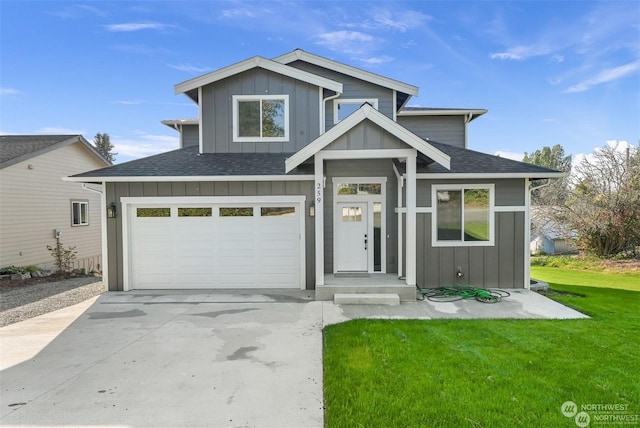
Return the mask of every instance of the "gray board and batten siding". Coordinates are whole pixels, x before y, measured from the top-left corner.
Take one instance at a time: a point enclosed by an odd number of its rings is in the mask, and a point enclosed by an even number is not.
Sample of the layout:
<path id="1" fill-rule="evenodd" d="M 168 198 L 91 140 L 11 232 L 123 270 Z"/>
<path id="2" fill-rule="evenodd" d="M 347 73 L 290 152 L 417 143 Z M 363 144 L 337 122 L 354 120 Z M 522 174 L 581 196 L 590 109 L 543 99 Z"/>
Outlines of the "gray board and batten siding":
<path id="1" fill-rule="evenodd" d="M 199 125 L 194 124 L 192 125 L 182 125 L 180 133 L 181 143 L 181 148 L 195 146 L 199 146 Z"/>
<path id="2" fill-rule="evenodd" d="M 201 196 L 205 197 L 218 196 L 264 196 L 287 195 L 304 195 L 307 203 L 302 208 L 301 215 L 305 216 L 305 230 L 306 240 L 305 244 L 306 284 L 306 289 L 313 289 L 315 282 L 315 268 L 314 251 L 315 247 L 314 228 L 314 218 L 308 215 L 308 203 L 313 200 L 313 183 L 309 181 L 279 181 L 211 182 L 128 182 L 106 183 L 106 201 L 118 201 L 123 197 L 162 197 Z M 122 218 L 123 214 L 121 206 L 118 202 L 118 217 L 107 219 L 109 284 L 108 291 L 123 291 L 123 265 Z"/>
<path id="3" fill-rule="evenodd" d="M 292 153 L 297 152 L 320 135 L 319 120 L 320 91 L 317 86 L 260 68 L 254 68 L 203 87 L 201 104 L 202 114 L 201 121 L 204 153 Z M 289 142 L 233 142 L 233 95 L 289 95 Z"/>
<path id="4" fill-rule="evenodd" d="M 432 213 L 417 213 L 417 267 L 416 276 L 418 285 L 423 288 L 432 288 L 457 284 L 456 267 L 461 267 L 465 277 L 459 282 L 463 285 L 503 288 L 523 288 L 525 274 L 523 261 L 525 256 L 525 215 L 524 211 L 526 186 L 524 179 L 428 180 L 420 179 L 417 183 L 417 207 L 432 207 L 431 186 L 437 184 L 451 184 L 452 186 L 466 184 L 495 184 L 495 207 L 522 207 L 521 211 L 507 212 L 495 212 L 495 240 L 493 246 L 468 246 L 432 247 Z"/>
<path id="5" fill-rule="evenodd" d="M 368 82 L 331 70 L 312 64 L 302 61 L 295 61 L 286 65 L 317 75 L 333 80 L 337 81 L 343 84 L 343 93 L 340 95 L 340 99 L 378 99 L 378 110 L 389 118 L 393 119 L 394 112 L 393 99 L 393 90 Z M 334 126 L 333 107 L 333 99 L 326 102 L 325 130 L 327 131 Z"/>
<path id="6" fill-rule="evenodd" d="M 429 115 L 417 116 L 397 116 L 397 123 L 408 129 L 419 137 L 462 148 L 465 148 L 465 129 L 464 116 L 461 114 L 457 116 L 433 116 Z"/>

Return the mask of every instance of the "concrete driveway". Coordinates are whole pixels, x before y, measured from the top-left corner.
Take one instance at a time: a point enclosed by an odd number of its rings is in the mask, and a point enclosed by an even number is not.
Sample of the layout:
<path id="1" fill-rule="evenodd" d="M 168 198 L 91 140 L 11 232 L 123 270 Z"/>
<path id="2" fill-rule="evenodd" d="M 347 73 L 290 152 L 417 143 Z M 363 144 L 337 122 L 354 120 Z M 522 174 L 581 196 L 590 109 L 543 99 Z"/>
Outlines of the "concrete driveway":
<path id="1" fill-rule="evenodd" d="M 313 292 L 300 291 L 240 292 L 151 292 L 107 293 L 83 303 L 32 319 L 0 328 L 0 423 L 4 426 L 209 427 L 318 427 L 323 426 L 322 349 L 322 329 L 324 325 L 355 318 L 572 318 L 586 317 L 536 293 L 523 290 L 498 304 L 488 305 L 473 301 L 437 304 L 425 302 L 408 303 L 393 307 L 373 306 L 337 306 L 330 302 L 312 301 Z"/>

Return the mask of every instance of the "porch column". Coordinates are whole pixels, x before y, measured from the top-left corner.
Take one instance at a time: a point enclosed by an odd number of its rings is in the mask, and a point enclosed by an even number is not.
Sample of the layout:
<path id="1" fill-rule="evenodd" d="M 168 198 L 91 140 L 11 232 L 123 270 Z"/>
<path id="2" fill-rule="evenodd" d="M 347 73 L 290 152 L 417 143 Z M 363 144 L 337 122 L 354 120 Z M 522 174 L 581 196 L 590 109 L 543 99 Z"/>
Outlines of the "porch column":
<path id="1" fill-rule="evenodd" d="M 406 237 L 405 241 L 406 245 L 406 284 L 416 286 L 416 207 L 416 167 L 417 151 L 414 149 L 412 155 L 408 156 L 406 160 L 406 182 L 405 186 L 406 192 Z"/>
<path id="2" fill-rule="evenodd" d="M 315 281 L 316 287 L 324 285 L 324 208 L 324 178 L 323 168 L 324 166 L 323 157 L 317 152 L 314 157 L 314 173 L 315 177 L 314 184 L 315 223 Z"/>

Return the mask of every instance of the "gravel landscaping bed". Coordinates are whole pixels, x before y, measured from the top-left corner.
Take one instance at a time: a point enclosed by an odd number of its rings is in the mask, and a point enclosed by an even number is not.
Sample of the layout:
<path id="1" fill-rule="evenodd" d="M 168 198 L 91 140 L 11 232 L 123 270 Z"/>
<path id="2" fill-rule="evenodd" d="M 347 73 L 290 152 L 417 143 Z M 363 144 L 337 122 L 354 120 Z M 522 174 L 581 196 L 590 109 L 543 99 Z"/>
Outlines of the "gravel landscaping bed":
<path id="1" fill-rule="evenodd" d="M 89 276 L 83 276 L 52 282 L 42 282 L 28 283 L 24 285 L 0 288 L 0 327 L 28 319 L 69 306 L 79 303 L 104 292 L 104 286 L 100 278 Z"/>

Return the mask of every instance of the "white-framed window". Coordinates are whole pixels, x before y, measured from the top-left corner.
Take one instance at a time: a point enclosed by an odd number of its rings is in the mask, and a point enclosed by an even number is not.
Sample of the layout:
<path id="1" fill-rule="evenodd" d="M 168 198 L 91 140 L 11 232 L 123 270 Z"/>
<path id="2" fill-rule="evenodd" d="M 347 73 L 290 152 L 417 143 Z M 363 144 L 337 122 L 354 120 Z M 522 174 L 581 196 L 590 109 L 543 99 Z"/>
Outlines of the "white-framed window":
<path id="1" fill-rule="evenodd" d="M 71 226 L 85 226 L 89 225 L 89 202 L 81 200 L 71 200 Z"/>
<path id="2" fill-rule="evenodd" d="M 235 95 L 233 99 L 233 142 L 283 142 L 289 140 L 289 95 Z"/>
<path id="3" fill-rule="evenodd" d="M 450 246 L 494 246 L 494 194 L 495 188 L 494 184 L 462 184 L 460 185 L 432 185 L 433 218 L 432 225 L 432 245 L 437 247 Z"/>
<path id="4" fill-rule="evenodd" d="M 333 101 L 334 112 L 333 116 L 334 118 L 334 124 L 336 124 L 350 115 L 360 108 L 364 103 L 368 103 L 372 106 L 377 110 L 378 108 L 378 99 L 346 99 L 340 98 Z"/>

